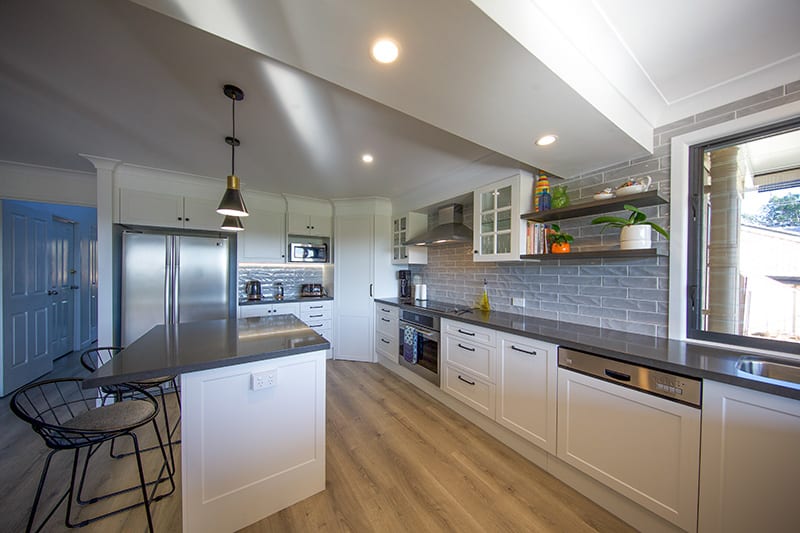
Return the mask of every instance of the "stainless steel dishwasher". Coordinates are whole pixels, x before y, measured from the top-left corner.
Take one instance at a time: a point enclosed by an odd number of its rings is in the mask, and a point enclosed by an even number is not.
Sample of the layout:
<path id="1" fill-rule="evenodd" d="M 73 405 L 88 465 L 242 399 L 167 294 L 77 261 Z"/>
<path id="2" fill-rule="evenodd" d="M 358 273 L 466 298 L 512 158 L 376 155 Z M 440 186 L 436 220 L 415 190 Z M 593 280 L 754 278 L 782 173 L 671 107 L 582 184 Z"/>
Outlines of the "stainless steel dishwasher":
<path id="1" fill-rule="evenodd" d="M 696 531 L 698 491 L 700 428 L 701 380 L 626 363 L 584 352 L 560 347 L 558 358 L 558 421 L 557 456 L 565 462 L 639 504 L 664 519 L 688 531 Z"/>

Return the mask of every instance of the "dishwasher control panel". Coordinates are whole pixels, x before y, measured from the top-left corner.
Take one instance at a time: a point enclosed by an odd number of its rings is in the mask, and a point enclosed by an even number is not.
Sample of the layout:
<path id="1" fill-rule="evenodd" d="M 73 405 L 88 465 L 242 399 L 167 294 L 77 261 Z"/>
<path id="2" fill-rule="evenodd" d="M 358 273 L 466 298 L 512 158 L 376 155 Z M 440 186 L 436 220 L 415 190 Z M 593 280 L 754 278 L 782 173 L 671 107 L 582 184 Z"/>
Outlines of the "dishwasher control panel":
<path id="1" fill-rule="evenodd" d="M 702 393 L 702 380 L 683 376 L 667 372 L 653 369 L 571 349 L 559 347 L 558 358 L 559 366 L 611 382 L 698 407 L 701 405 Z"/>

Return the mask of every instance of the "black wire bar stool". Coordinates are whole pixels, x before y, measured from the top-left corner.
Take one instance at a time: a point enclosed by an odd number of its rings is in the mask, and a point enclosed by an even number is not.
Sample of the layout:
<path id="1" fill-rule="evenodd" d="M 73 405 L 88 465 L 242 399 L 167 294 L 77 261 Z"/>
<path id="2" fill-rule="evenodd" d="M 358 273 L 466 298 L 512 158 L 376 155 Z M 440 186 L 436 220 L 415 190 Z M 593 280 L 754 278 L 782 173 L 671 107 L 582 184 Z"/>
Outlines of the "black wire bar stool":
<path id="1" fill-rule="evenodd" d="M 154 531 L 149 504 L 174 493 L 175 484 L 156 419 L 160 407 L 153 395 L 142 389 L 126 385 L 120 386 L 136 397 L 108 405 L 98 402 L 97 389 L 83 389 L 81 378 L 63 378 L 37 382 L 24 386 L 13 395 L 9 406 L 13 413 L 32 426 L 51 450 L 47 455 L 25 531 L 31 532 L 51 461 L 56 452 L 63 450 L 74 450 L 69 487 L 49 512 L 36 531 L 40 531 L 67 498 L 65 525 L 69 528 L 79 528 L 107 517 L 144 505 L 150 532 Z M 86 476 L 89 460 L 103 443 L 126 436 L 131 439 L 138 468 L 139 484 L 86 500 L 79 498 Z M 163 465 L 156 481 L 148 483 L 145 478 L 137 435 L 133 431 L 151 422 L 161 447 Z M 82 506 L 141 489 L 142 501 L 75 523 L 71 520 L 73 499 Z M 87 451 L 77 493 L 75 489 L 79 456 L 82 449 Z M 169 479 L 171 489 L 156 496 L 159 484 Z M 147 487 L 150 483 L 153 487 L 149 496 Z M 160 477 L 166 468 L 167 477 Z"/>
<path id="2" fill-rule="evenodd" d="M 153 392 L 156 388 L 161 399 L 162 409 L 166 430 L 166 434 L 170 457 L 171 473 L 175 474 L 175 459 L 173 446 L 180 443 L 180 439 L 173 441 L 173 436 L 180 424 L 180 394 L 175 375 L 153 378 L 152 379 L 130 382 L 132 386 Z M 124 348 L 111 345 L 87 350 L 81 355 L 81 365 L 92 373 L 103 365 L 111 361 L 113 357 Z M 179 412 L 179 417 L 171 428 L 166 403 L 166 387 L 171 384 L 175 391 Z M 122 401 L 122 396 L 119 389 L 115 386 L 100 387 L 105 397 L 112 397 L 117 401 Z M 110 452 L 112 457 L 119 458 L 126 456 L 133 452 L 119 453 L 114 453 L 114 444 L 113 441 Z M 140 451 L 148 451 L 155 450 L 159 446 L 150 446 Z"/>

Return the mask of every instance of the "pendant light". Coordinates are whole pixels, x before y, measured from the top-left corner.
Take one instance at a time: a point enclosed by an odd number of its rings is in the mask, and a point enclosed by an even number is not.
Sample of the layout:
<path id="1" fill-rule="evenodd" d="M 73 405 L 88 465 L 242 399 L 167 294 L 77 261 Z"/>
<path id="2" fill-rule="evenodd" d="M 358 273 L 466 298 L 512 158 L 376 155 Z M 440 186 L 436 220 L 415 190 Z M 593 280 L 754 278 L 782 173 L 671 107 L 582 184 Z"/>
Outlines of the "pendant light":
<path id="1" fill-rule="evenodd" d="M 243 100 L 244 96 L 243 91 L 234 85 L 226 84 L 224 87 L 224 94 L 232 100 L 232 136 L 225 138 L 225 142 L 231 146 L 231 173 L 227 178 L 227 187 L 219 206 L 216 211 L 220 214 L 233 217 L 243 217 L 249 215 L 245 206 L 240 190 L 240 184 L 239 179 L 235 174 L 235 147 L 239 146 L 240 142 L 235 135 L 235 102 Z M 241 228 L 241 221 L 239 225 Z"/>
<path id="2" fill-rule="evenodd" d="M 243 231 L 244 227 L 242 223 L 240 218 L 235 216 L 226 215 L 220 227 L 221 230 L 226 231 L 236 232 Z"/>

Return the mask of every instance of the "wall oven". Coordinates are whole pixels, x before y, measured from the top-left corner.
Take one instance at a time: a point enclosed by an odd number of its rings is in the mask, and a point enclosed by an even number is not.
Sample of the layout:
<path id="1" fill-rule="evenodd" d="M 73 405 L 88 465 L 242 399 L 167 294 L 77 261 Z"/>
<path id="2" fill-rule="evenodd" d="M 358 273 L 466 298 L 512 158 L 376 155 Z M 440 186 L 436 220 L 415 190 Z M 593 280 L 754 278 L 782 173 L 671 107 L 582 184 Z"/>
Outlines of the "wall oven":
<path id="1" fill-rule="evenodd" d="M 438 316 L 414 310 L 401 309 L 399 324 L 399 360 L 400 364 L 437 386 L 440 386 L 440 360 L 439 356 L 440 320 Z M 407 361 L 404 355 L 404 343 L 406 327 L 414 328 L 417 340 L 417 357 L 415 363 Z"/>

